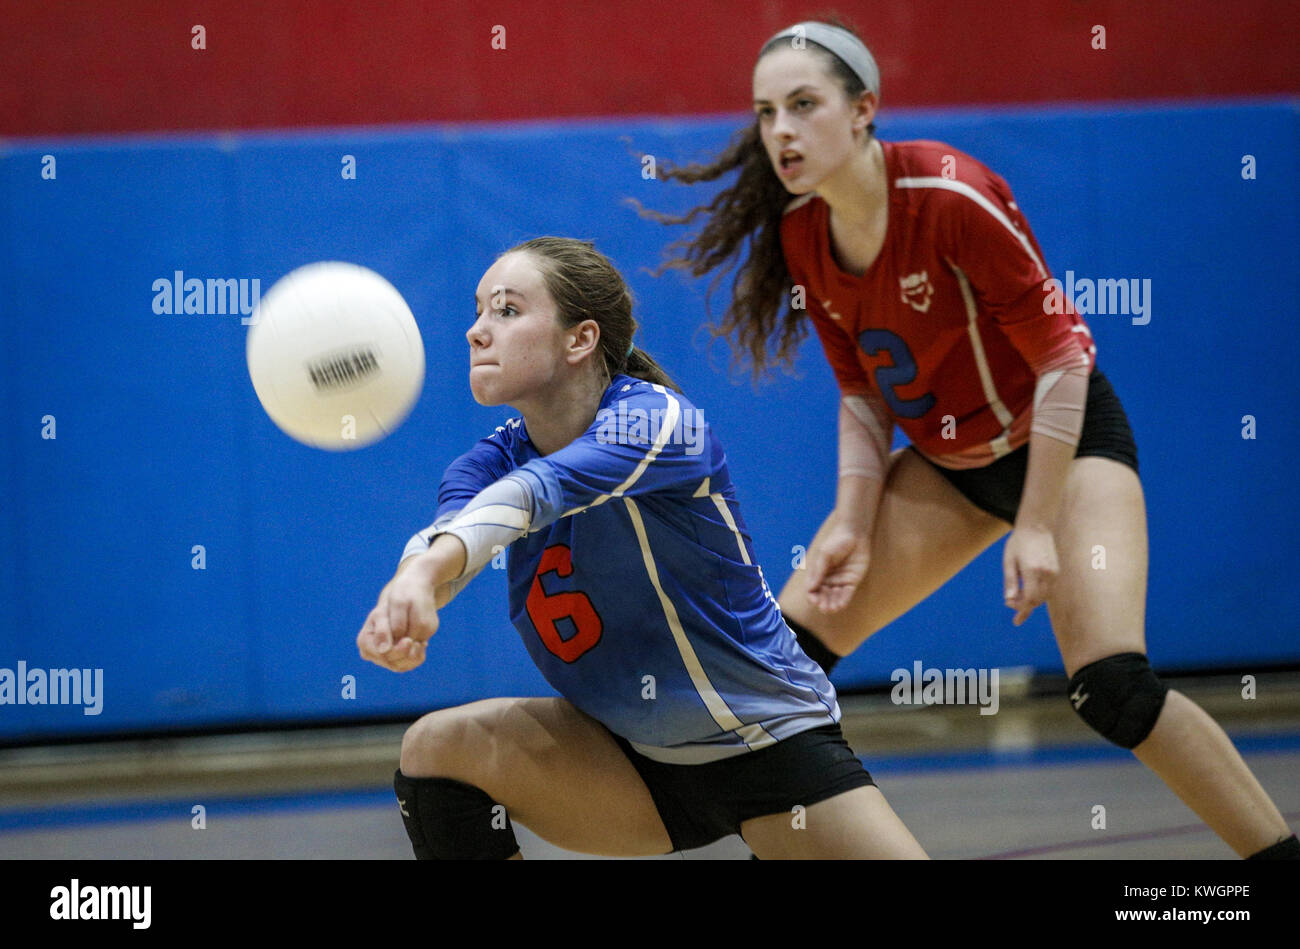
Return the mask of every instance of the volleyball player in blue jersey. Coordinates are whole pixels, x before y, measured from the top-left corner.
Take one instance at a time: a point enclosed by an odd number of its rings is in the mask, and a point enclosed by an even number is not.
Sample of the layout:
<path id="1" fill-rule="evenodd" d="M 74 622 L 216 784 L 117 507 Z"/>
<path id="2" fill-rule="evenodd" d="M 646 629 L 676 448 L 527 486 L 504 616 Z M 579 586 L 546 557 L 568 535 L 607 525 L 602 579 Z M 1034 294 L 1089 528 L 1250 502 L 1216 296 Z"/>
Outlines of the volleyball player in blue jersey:
<path id="1" fill-rule="evenodd" d="M 421 664 L 441 607 L 503 547 L 508 547 L 509 613 L 537 667 L 563 698 L 496 698 L 427 714 L 406 731 L 394 788 L 417 859 L 518 858 L 511 816 L 557 846 L 594 854 L 634 856 L 694 848 L 738 832 L 759 857 L 925 857 L 840 735 L 837 695 L 824 674 L 798 647 L 754 559 L 722 449 L 698 411 L 647 354 L 634 348 L 631 293 L 611 263 L 586 242 L 548 236 L 523 243 L 502 255 L 483 276 L 476 295 L 477 319 L 469 330 L 471 390 L 482 405 L 509 404 L 522 413 L 458 458 L 444 473 L 435 523 L 415 536 L 357 638 L 362 656 L 396 672 Z"/>

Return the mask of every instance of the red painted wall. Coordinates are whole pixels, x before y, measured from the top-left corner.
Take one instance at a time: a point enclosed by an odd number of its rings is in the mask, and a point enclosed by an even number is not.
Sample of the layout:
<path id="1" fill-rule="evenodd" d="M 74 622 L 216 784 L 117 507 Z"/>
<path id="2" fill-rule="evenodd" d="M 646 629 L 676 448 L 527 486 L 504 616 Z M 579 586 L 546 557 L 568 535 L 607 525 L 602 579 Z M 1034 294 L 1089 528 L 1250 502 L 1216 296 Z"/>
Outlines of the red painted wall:
<path id="1" fill-rule="evenodd" d="M 745 109 L 754 54 L 769 34 L 818 10 L 817 5 L 783 0 L 615 0 L 461 0 L 274 0 L 264 3 L 162 0 L 0 0 L 0 135 L 494 120 L 609 115 L 721 112 Z M 1300 58 L 1295 54 L 1300 5 L 1291 0 L 1224 3 L 1215 0 L 1001 0 L 990 2 L 888 0 L 840 3 L 838 9 L 861 29 L 881 64 L 885 106 L 1276 94 L 1300 92 Z M 207 50 L 191 49 L 191 26 L 205 26 Z M 1105 26 L 1107 49 L 1091 48 L 1093 25 Z M 505 26 L 505 50 L 490 47 L 495 25 Z"/>

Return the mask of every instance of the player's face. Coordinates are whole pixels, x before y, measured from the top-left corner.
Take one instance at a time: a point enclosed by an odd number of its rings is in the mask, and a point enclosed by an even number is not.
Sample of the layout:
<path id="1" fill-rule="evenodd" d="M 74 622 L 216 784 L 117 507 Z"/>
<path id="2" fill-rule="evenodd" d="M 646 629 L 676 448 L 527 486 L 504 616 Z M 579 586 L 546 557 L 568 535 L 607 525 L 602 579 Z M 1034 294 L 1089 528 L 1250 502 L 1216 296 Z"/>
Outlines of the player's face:
<path id="1" fill-rule="evenodd" d="M 477 318 L 466 334 L 470 345 L 470 387 L 476 401 L 484 405 L 525 403 L 551 386 L 564 366 L 562 355 L 565 332 L 557 319 L 555 304 L 548 291 L 536 261 L 530 254 L 519 252 L 504 255 L 490 267 L 480 280 L 475 299 Z"/>
<path id="2" fill-rule="evenodd" d="M 815 190 L 819 184 L 851 158 L 859 146 L 854 136 L 855 129 L 865 128 L 870 119 L 849 100 L 840 82 L 827 70 L 823 56 L 807 50 L 778 48 L 761 57 L 755 68 L 753 83 L 754 108 L 758 121 L 762 142 L 777 176 L 792 194 L 802 194 Z"/>

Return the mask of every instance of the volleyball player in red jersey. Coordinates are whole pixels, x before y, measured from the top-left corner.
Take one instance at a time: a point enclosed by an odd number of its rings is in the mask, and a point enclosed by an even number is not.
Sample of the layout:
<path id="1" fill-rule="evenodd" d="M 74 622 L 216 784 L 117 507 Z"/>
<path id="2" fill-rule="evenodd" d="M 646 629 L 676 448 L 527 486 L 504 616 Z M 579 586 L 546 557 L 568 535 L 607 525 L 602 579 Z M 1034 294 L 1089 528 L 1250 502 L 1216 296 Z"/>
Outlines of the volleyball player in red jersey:
<path id="1" fill-rule="evenodd" d="M 811 542 L 805 570 L 794 572 L 779 601 L 806 652 L 827 667 L 933 592 L 1010 529 L 1004 553 L 1004 599 L 1018 625 L 1045 601 L 1066 669 L 1072 707 L 1101 736 L 1132 751 L 1241 856 L 1300 858 L 1300 844 L 1221 728 L 1195 702 L 1159 682 L 1145 656 L 1146 535 L 1144 503 L 1132 433 L 1119 399 L 1099 370 L 1089 328 L 1050 279 L 1042 253 L 1006 182 L 975 159 L 939 142 L 884 143 L 873 137 L 880 78 L 871 54 L 854 33 L 838 25 L 807 21 L 775 35 L 761 51 L 753 76 L 755 119 L 712 164 L 662 168 L 660 176 L 691 184 L 739 169 L 739 179 L 706 207 L 684 217 L 652 214 L 668 223 L 685 223 L 707 210 L 708 222 L 669 264 L 702 275 L 748 252 L 737 272 L 732 301 L 715 334 L 733 335 L 757 371 L 792 356 L 810 318 L 840 386 L 838 478 L 836 505 Z M 890 454 L 893 424 L 901 426 L 912 445 Z M 1098 545 L 1105 547 L 1107 570 L 1091 569 Z"/>

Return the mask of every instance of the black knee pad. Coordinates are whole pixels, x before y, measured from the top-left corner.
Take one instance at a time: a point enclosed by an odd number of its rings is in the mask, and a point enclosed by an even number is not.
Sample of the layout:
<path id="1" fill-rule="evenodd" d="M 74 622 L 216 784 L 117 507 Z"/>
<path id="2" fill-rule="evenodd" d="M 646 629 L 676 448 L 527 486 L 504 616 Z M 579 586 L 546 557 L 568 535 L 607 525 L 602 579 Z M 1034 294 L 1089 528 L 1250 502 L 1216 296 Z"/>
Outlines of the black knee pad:
<path id="1" fill-rule="evenodd" d="M 828 677 L 842 657 L 833 652 L 808 628 L 786 616 L 785 622 L 795 634 L 801 648 L 813 661 L 819 664 Z"/>
<path id="2" fill-rule="evenodd" d="M 1245 859 L 1256 860 L 1300 860 L 1300 842 L 1295 834 L 1262 850 L 1250 855 Z"/>
<path id="3" fill-rule="evenodd" d="M 410 778 L 399 770 L 395 773 L 394 786 L 403 820 L 417 860 L 501 860 L 511 858 L 519 849 L 506 810 L 479 788 L 452 779 L 440 778 Z"/>
<path id="4" fill-rule="evenodd" d="M 1076 713 L 1092 728 L 1110 741 L 1124 748 L 1133 749 L 1151 733 L 1163 707 L 1168 689 L 1153 672 L 1146 656 L 1142 653 L 1130 652 L 1110 656 L 1084 666 L 1069 681 L 1069 698 Z"/>

